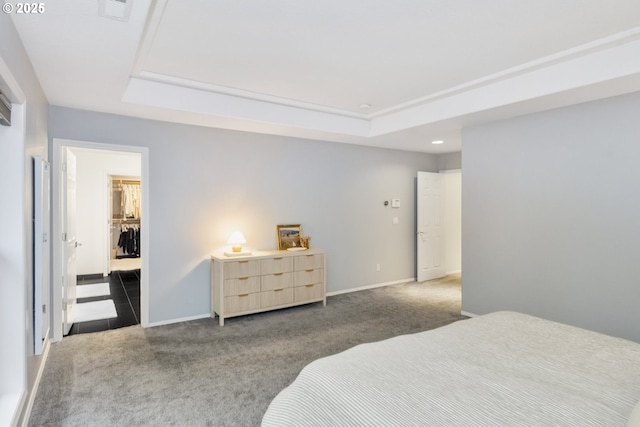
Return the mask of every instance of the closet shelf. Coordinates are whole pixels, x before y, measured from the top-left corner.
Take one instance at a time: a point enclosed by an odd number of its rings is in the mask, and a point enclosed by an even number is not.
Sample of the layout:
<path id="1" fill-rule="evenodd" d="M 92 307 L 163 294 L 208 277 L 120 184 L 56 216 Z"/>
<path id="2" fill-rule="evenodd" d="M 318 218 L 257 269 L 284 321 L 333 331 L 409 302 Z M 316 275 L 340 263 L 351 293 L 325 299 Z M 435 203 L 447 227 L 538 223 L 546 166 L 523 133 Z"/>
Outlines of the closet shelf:
<path id="1" fill-rule="evenodd" d="M 113 223 L 122 224 L 138 224 L 140 223 L 140 219 L 119 219 L 115 218 L 111 220 Z"/>

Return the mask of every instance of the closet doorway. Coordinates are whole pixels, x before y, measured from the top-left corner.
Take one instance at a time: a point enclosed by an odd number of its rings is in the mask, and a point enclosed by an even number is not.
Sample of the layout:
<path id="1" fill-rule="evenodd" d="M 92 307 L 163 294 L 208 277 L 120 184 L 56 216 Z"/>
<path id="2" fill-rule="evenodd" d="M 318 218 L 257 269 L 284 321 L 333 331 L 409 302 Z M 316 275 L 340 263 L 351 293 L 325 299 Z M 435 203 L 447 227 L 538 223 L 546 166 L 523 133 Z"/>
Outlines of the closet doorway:
<path id="1" fill-rule="evenodd" d="M 140 191 L 141 184 L 140 176 L 109 175 L 109 193 L 108 197 L 109 205 L 109 236 L 108 240 L 110 256 L 109 265 L 109 274 L 113 271 L 126 271 L 139 270 L 141 258 L 140 241 L 141 229 L 140 224 L 141 220 Z"/>
<path id="2" fill-rule="evenodd" d="M 76 259 L 77 283 L 75 296 L 65 293 L 65 283 L 74 281 L 64 277 L 64 252 L 60 251 L 63 242 L 54 242 L 54 277 L 62 277 L 62 281 L 53 284 L 53 340 L 57 341 L 67 334 L 94 332 L 137 324 L 148 325 L 148 237 L 144 231 L 148 203 L 147 176 L 148 152 L 147 148 L 54 139 L 54 204 L 54 235 L 64 238 L 68 215 L 62 207 L 65 199 L 63 153 L 68 150 L 76 156 L 76 232 L 78 245 Z M 74 325 L 65 330 L 62 320 L 69 307 L 73 306 Z"/>

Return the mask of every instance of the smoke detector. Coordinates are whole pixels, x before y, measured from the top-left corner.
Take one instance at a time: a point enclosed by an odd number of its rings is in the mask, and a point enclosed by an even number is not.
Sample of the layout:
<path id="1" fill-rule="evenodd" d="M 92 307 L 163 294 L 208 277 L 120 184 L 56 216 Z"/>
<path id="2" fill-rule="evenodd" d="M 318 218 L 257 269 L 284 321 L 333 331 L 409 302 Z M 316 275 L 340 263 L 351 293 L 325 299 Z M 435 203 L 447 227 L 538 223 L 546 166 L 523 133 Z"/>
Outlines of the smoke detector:
<path id="1" fill-rule="evenodd" d="M 99 16 L 123 22 L 128 22 L 132 6 L 133 0 L 99 0 Z"/>

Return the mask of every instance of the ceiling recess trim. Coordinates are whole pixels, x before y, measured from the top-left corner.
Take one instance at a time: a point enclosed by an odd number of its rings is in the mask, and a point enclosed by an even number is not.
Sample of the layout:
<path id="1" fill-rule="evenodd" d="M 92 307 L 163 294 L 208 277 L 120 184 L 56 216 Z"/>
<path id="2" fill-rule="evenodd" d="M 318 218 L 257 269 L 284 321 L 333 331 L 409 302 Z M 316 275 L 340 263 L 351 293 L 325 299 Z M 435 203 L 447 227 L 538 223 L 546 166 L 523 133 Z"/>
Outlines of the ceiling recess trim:
<path id="1" fill-rule="evenodd" d="M 542 68 L 548 67 L 580 57 L 595 54 L 604 50 L 610 49 L 622 44 L 640 40 L 640 26 L 560 52 L 508 69 L 450 88 L 446 90 L 415 99 L 389 108 L 379 110 L 369 116 L 373 118 L 388 115 L 398 111 L 434 101 L 441 98 L 445 98 L 483 86 L 490 85 L 499 81 L 513 78 L 523 74 L 534 72 Z"/>
<path id="2" fill-rule="evenodd" d="M 129 82 L 123 96 L 122 101 L 130 103 L 157 107 L 172 110 L 234 118 L 247 119 L 259 122 L 271 123 L 305 129 L 363 137 L 370 134 L 370 120 L 328 113 L 290 106 L 207 91 L 199 89 L 185 87 L 132 77 Z"/>
<path id="3" fill-rule="evenodd" d="M 362 114 L 280 97 L 159 74 L 144 70 L 145 59 L 165 10 L 167 0 L 159 0 L 154 7 L 143 36 L 130 79 L 122 99 L 125 102 L 187 112 L 241 119 L 356 137 L 374 137 L 505 106 L 633 75 L 640 75 L 640 26 L 552 55 L 457 86 L 448 90 L 432 94 L 370 114 Z M 630 92 L 640 88 L 629 88 Z"/>

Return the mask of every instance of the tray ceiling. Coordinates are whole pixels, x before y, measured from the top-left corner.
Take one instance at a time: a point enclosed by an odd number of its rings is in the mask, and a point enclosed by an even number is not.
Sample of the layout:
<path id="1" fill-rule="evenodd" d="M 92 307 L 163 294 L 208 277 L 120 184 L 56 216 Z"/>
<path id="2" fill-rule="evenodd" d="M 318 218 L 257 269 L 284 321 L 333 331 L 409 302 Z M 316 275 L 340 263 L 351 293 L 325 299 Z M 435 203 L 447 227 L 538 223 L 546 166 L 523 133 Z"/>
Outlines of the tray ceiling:
<path id="1" fill-rule="evenodd" d="M 55 105 L 199 125 L 428 152 L 459 151 L 461 127 L 584 101 L 640 90 L 640 3 L 636 0 L 541 0 L 535 1 L 475 0 L 341 1 L 281 0 L 275 3 L 255 0 L 127 0 L 132 12 L 125 23 L 99 16 L 99 1 L 60 0 L 47 3 L 45 13 L 37 16 L 11 15 L 51 105 Z M 445 139 L 445 145 L 431 146 L 431 139 Z"/>

